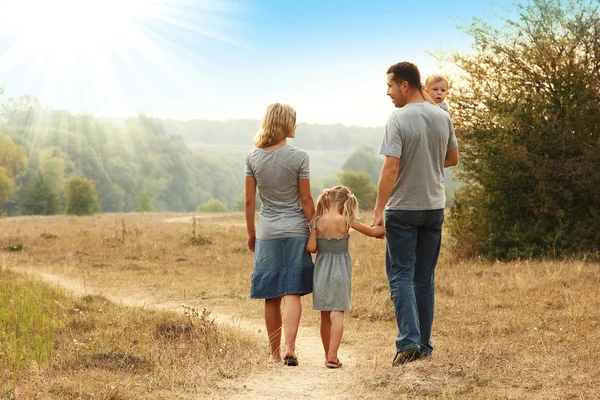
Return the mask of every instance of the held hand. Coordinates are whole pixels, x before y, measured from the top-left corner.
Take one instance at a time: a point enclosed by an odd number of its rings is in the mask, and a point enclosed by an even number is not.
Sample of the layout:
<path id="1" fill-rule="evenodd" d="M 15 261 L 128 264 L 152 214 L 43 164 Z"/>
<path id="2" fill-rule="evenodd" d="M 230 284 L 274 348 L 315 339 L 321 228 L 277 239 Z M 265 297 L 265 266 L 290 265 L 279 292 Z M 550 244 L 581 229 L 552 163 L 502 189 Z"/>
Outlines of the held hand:
<path id="1" fill-rule="evenodd" d="M 380 225 L 378 225 L 373 227 L 375 232 L 375 237 L 378 239 L 384 239 L 386 235 L 386 231 L 384 226 Z"/>
<path id="2" fill-rule="evenodd" d="M 384 221 L 382 216 L 381 213 L 376 213 L 378 212 L 374 213 L 371 224 L 372 228 L 374 226 L 382 226 L 384 225 Z"/>
<path id="3" fill-rule="evenodd" d="M 386 233 L 384 225 L 384 221 L 381 213 L 377 212 L 375 212 L 372 219 L 371 227 L 373 227 L 376 229 L 376 233 L 375 237 L 378 239 L 384 239 Z"/>
<path id="4" fill-rule="evenodd" d="M 252 234 L 248 234 L 247 245 L 249 251 L 254 253 L 255 251 L 256 238 L 256 234 L 254 233 L 250 233 Z"/>

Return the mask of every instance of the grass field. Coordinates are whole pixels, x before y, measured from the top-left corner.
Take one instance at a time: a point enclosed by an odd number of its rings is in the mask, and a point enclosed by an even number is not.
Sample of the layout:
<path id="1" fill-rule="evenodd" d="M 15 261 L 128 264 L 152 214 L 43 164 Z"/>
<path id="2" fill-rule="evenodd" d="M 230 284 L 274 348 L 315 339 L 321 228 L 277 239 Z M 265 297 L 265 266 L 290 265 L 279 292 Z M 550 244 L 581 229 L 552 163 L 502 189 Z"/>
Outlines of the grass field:
<path id="1" fill-rule="evenodd" d="M 1 267 L 0 317 L 10 323 L 4 328 L 0 353 L 0 399 L 14 396 L 13 387 L 18 389 L 16 398 L 91 398 L 122 399 L 184 398 L 189 393 L 207 397 L 218 381 L 252 375 L 266 369 L 266 341 L 215 328 L 210 335 L 198 335 L 196 329 L 212 329 L 209 319 L 192 327 L 184 315 L 114 304 L 101 297 L 73 298 L 6 269 L 59 275 L 140 304 L 184 303 L 214 312 L 260 320 L 262 316 L 262 302 L 249 300 L 249 284 L 253 255 L 246 250 L 243 216 L 239 214 L 199 215 L 194 225 L 191 214 L 106 214 L 88 217 L 25 217 L 0 219 Z M 477 260 L 457 260 L 443 247 L 436 275 L 436 314 L 433 336 L 436 347 L 433 358 L 393 369 L 390 365 L 394 354 L 395 321 L 384 271 L 385 243 L 353 233 L 350 245 L 353 262 L 353 309 L 347 317 L 345 338 L 340 352 L 353 350 L 357 361 L 346 369 L 348 385 L 337 389 L 341 398 L 364 399 L 386 398 L 511 399 L 595 399 L 600 385 L 600 265 L 578 261 L 546 262 L 485 263 Z M 15 308 L 15 302 L 27 303 L 26 298 L 41 306 L 46 323 L 35 329 L 42 339 L 29 350 L 8 338 L 23 314 L 40 321 L 31 308 Z M 311 296 L 304 296 L 303 326 L 318 326 L 318 314 L 311 310 Z M 228 357 L 219 351 L 226 337 Z M 50 393 L 47 397 L 32 396 L 43 391 Z M 318 374 L 321 365 L 313 366 Z"/>

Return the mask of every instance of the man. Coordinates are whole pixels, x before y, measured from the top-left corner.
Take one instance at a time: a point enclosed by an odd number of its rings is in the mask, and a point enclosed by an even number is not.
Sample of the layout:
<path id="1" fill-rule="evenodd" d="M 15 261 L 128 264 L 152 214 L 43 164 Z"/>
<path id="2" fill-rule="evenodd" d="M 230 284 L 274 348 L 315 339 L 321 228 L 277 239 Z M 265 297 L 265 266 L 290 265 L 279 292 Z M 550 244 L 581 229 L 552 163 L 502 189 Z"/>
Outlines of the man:
<path id="1" fill-rule="evenodd" d="M 420 73 L 414 63 L 402 62 L 390 67 L 387 72 L 387 94 L 398 109 L 388 119 L 380 151 L 385 157 L 380 177 L 372 225 L 382 225 L 384 221 L 383 213 L 385 208 L 386 248 L 386 270 L 399 332 L 396 339 L 397 353 L 392 364 L 396 366 L 430 356 L 434 348 L 430 338 L 434 313 L 434 273 L 440 249 L 445 200 L 443 168 L 457 165 L 459 160 L 458 145 L 451 119 L 445 111 L 426 101 L 422 93 Z"/>

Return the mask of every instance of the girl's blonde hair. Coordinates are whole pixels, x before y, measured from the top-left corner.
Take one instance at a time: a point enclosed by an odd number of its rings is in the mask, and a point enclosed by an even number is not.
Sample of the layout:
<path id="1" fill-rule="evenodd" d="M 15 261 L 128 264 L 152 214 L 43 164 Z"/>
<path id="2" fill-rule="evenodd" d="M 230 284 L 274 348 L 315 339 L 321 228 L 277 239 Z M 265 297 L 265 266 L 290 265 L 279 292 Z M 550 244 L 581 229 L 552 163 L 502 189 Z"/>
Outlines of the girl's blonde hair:
<path id="1" fill-rule="evenodd" d="M 331 205 L 338 205 L 338 211 L 345 219 L 348 226 L 350 225 L 351 221 L 358 218 L 358 201 L 348 188 L 339 185 L 329 189 L 325 189 L 317 200 L 315 214 L 313 220 L 325 214 L 329 210 Z"/>
<path id="2" fill-rule="evenodd" d="M 444 75 L 440 74 L 433 74 L 429 76 L 428 76 L 425 82 L 425 88 L 428 89 L 431 85 L 441 81 L 445 81 L 449 87 L 449 82 L 447 78 Z"/>
<path id="3" fill-rule="evenodd" d="M 260 129 L 255 138 L 254 143 L 257 148 L 264 148 L 278 143 L 285 139 L 295 129 L 296 123 L 296 111 L 290 105 L 278 103 L 274 103 L 268 106 L 262 120 Z"/>

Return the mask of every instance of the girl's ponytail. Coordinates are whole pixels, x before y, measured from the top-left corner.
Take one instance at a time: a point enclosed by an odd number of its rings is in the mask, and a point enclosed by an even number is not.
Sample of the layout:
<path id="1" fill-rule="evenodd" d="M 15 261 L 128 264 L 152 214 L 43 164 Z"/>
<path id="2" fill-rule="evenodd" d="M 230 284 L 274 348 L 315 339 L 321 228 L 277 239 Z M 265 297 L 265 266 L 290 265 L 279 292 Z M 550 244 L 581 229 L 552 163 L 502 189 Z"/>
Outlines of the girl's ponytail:
<path id="1" fill-rule="evenodd" d="M 329 208 L 329 201 L 328 197 L 329 193 L 329 189 L 325 189 L 321 194 L 317 200 L 315 209 L 315 213 L 313 218 L 313 222 L 317 217 L 319 217 L 325 214 Z"/>
<path id="2" fill-rule="evenodd" d="M 358 211 L 358 201 L 354 195 L 348 190 L 348 194 L 346 199 L 343 204 L 343 209 L 342 213 L 346 220 L 349 226 L 353 220 L 359 218 Z"/>

